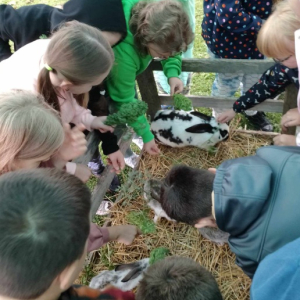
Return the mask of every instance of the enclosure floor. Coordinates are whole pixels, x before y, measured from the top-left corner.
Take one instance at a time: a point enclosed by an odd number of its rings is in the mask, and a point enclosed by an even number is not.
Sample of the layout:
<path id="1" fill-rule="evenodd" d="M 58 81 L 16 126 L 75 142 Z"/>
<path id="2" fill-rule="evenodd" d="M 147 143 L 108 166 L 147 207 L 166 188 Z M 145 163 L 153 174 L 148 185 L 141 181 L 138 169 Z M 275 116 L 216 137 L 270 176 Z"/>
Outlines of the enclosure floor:
<path id="1" fill-rule="evenodd" d="M 172 255 L 185 256 L 193 259 L 212 272 L 218 283 L 224 299 L 237 300 L 249 299 L 250 280 L 235 263 L 235 256 L 227 245 L 219 246 L 203 238 L 194 227 L 178 223 L 174 223 L 161 219 L 156 226 L 155 234 L 142 235 L 137 238 L 132 245 L 128 246 L 117 243 L 110 243 L 101 249 L 95 256 L 91 266 L 93 272 L 97 274 L 102 270 L 113 267 L 114 265 L 132 262 L 149 256 L 150 251 L 158 247 L 165 247 L 169 249 Z M 139 211 L 148 209 L 143 197 L 143 184 L 149 178 L 162 178 L 171 167 L 176 164 L 185 164 L 190 166 L 202 168 L 215 167 L 225 160 L 254 154 L 256 149 L 262 146 L 270 144 L 271 137 L 258 137 L 246 134 L 238 134 L 233 131 L 229 139 L 221 144 L 213 151 L 209 152 L 192 147 L 177 149 L 160 146 L 161 154 L 157 156 L 144 155 L 140 162 L 139 171 L 129 174 L 127 182 L 123 185 L 118 197 L 118 202 L 114 207 L 110 218 L 112 225 L 127 224 L 126 215 L 132 211 Z M 149 209 L 149 217 L 153 219 L 153 214 Z"/>

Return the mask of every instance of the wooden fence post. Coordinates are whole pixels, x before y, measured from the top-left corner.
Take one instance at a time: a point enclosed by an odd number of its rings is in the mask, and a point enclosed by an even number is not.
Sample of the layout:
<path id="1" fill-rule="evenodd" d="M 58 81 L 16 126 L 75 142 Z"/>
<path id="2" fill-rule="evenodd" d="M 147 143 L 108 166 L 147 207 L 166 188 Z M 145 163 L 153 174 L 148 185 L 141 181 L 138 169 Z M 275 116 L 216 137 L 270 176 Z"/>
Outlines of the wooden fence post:
<path id="1" fill-rule="evenodd" d="M 148 104 L 148 115 L 150 115 L 152 121 L 156 112 L 160 109 L 160 105 L 161 105 L 153 74 L 152 68 L 148 67 L 144 72 L 137 77 L 137 80 L 142 99 L 144 101 Z"/>
<path id="2" fill-rule="evenodd" d="M 283 114 L 284 114 L 289 110 L 297 107 L 297 100 L 298 90 L 293 83 L 286 88 L 284 103 L 283 108 Z M 289 127 L 288 129 L 287 127 L 287 132 L 283 132 L 286 134 L 294 135 L 296 130 L 296 127 Z"/>

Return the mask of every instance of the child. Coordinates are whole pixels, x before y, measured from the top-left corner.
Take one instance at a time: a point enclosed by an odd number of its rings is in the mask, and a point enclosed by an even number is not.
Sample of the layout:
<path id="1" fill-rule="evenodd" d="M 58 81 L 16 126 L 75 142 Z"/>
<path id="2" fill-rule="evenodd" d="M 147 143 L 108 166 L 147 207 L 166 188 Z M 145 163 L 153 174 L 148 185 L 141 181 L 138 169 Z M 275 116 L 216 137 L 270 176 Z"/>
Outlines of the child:
<path id="1" fill-rule="evenodd" d="M 260 264 L 255 275 L 251 286 L 250 297 L 251 300 L 256 300 L 275 299 L 282 300 L 299 299 L 299 290 L 300 268 L 299 270 L 300 262 L 299 248 L 300 246 L 300 240 L 299 238 L 294 241 L 289 243 L 273 253 L 267 256 Z"/>
<path id="2" fill-rule="evenodd" d="M 46 299 L 57 300 L 101 299 L 134 300 L 132 292 L 123 292 L 113 289 L 102 292 L 85 287 L 76 286 L 72 287 L 73 283 L 78 276 L 83 266 L 87 251 L 87 240 L 90 229 L 90 218 L 91 196 L 88 188 L 75 177 L 59 170 L 51 169 L 37 169 L 33 170 L 24 170 L 13 172 L 0 176 L 0 203 L 1 207 L 0 216 L 0 260 L 2 266 L 0 272 L 1 281 L 0 298 L 8 300 L 19 299 Z"/>
<path id="3" fill-rule="evenodd" d="M 10 93 L 4 94 L 0 94 L 0 158 L 0 177 L 6 173 L 20 169 L 33 169 L 38 168 L 53 167 L 62 169 L 70 159 L 80 155 L 86 150 L 84 134 L 79 131 L 71 143 L 63 146 L 64 136 L 64 131 L 58 113 L 47 104 L 41 97 L 29 92 L 19 91 L 11 91 Z M 88 247 L 89 251 L 96 250 L 105 243 L 114 240 L 127 244 L 131 243 L 139 232 L 135 226 L 129 225 L 116 226 L 104 228 L 100 228 L 92 223 Z M 77 168 L 74 175 L 82 179 L 77 173 Z M 75 128 L 71 132 L 74 135 Z M 76 146 L 72 146 L 74 142 Z"/>
<path id="4" fill-rule="evenodd" d="M 169 0 L 153 1 L 129 0 L 122 0 L 126 20 L 128 29 L 126 38 L 119 44 L 113 48 L 116 62 L 106 82 L 109 95 L 113 101 L 112 104 L 117 110 L 122 104 L 134 101 L 138 101 L 135 97 L 135 84 L 136 76 L 144 71 L 154 57 L 165 59 L 162 63 L 165 74 L 168 78 L 172 94 L 183 91 L 183 84 L 178 77 L 181 72 L 181 58 L 178 54 L 187 50 L 188 45 L 193 41 L 193 34 L 190 26 L 188 17 L 181 4 L 176 1 Z M 145 149 L 150 154 L 158 154 L 159 150 L 155 142 L 147 120 L 145 116 L 140 116 L 135 124 L 130 124 L 138 135 L 142 137 Z"/>
<path id="5" fill-rule="evenodd" d="M 198 228 L 209 227 L 216 227 L 229 234 L 229 244 L 231 249 L 236 255 L 236 262 L 249 277 L 253 276 L 258 265 L 265 256 L 275 251 L 284 245 L 300 236 L 300 228 L 298 208 L 298 200 L 300 196 L 300 190 L 296 184 L 300 175 L 300 148 L 294 147 L 282 147 L 270 146 L 259 149 L 255 156 L 239 158 L 224 162 L 216 171 L 215 175 L 209 171 L 195 169 L 184 166 L 174 167 L 167 175 L 162 185 L 160 202 L 167 215 L 173 219 L 193 225 Z"/>
<path id="6" fill-rule="evenodd" d="M 103 124 L 106 117 L 94 117 L 89 110 L 85 109 L 77 103 L 73 95 L 81 96 L 88 92 L 93 86 L 101 83 L 109 72 L 113 64 L 114 57 L 110 46 L 99 30 L 87 25 L 75 21 L 67 23 L 54 34 L 51 39 L 42 39 L 31 43 L 23 47 L 16 52 L 9 58 L 0 63 L 0 80 L 1 84 L 0 91 L 6 91 L 10 89 L 21 89 L 37 91 L 44 96 L 45 100 L 60 112 L 63 123 L 83 124 L 87 130 L 99 129 L 103 134 L 103 151 L 109 158 L 115 171 L 118 172 L 124 167 L 124 158 L 118 147 L 116 137 L 108 133 L 103 133 L 109 131 L 113 131 L 113 128 Z"/>
<path id="7" fill-rule="evenodd" d="M 126 34 L 126 25 L 121 0 L 70 0 L 64 4 L 62 9 L 43 4 L 30 5 L 24 6 L 18 9 L 14 9 L 11 5 L 0 5 L 0 61 L 6 59 L 12 55 L 9 40 L 13 41 L 14 52 L 18 50 L 22 47 L 40 38 L 40 36 L 50 36 L 52 31 L 60 26 L 63 22 L 75 20 L 103 30 L 103 34 L 107 39 L 111 45 L 115 45 L 125 38 Z"/>
<path id="8" fill-rule="evenodd" d="M 212 58 L 221 59 L 264 59 L 263 55 L 259 52 L 256 46 L 256 37 L 265 19 L 267 19 L 271 12 L 272 0 L 268 1 L 246 0 L 237 1 L 233 0 L 203 0 L 204 16 L 202 26 L 202 36 L 206 43 Z M 217 73 L 212 88 L 212 96 L 221 97 L 233 97 L 239 87 L 241 82 L 243 83 L 243 91 L 247 90 L 257 81 L 260 76 L 259 74 L 243 74 Z M 258 129 L 272 132 L 273 128 L 270 122 L 265 116 L 263 112 L 248 111 L 246 116 Z M 222 111 L 216 110 L 216 117 Z"/>
<path id="9" fill-rule="evenodd" d="M 222 296 L 215 280 L 211 273 L 190 258 L 173 256 L 157 262 L 148 268 L 138 286 L 136 297 L 136 300 L 198 300 L 202 299 L 209 300 L 222 300 Z"/>
<path id="10" fill-rule="evenodd" d="M 195 1 L 193 0 L 177 0 L 177 1 L 181 2 L 183 7 L 187 13 L 189 20 L 193 33 L 195 33 Z M 154 71 L 154 76 L 160 93 L 170 94 L 170 87 L 169 85 L 166 77 L 162 71 Z M 179 78 L 182 80 L 185 87 L 184 92 L 186 95 L 189 91 L 189 86 L 191 82 L 191 73 L 189 72 L 182 72 Z M 191 43 L 188 48 L 186 52 L 182 53 L 182 58 L 193 58 L 193 43 Z"/>

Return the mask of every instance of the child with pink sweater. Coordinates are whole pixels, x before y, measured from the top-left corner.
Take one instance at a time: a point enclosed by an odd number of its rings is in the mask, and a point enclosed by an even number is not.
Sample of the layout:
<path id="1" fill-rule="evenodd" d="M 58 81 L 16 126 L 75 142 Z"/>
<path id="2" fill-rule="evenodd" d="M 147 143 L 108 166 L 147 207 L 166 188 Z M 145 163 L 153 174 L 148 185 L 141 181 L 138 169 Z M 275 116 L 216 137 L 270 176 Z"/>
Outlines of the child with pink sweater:
<path id="1" fill-rule="evenodd" d="M 118 147 L 117 142 L 117 138 L 112 134 L 113 128 L 104 124 L 106 117 L 97 117 L 92 115 L 90 111 L 82 107 L 84 96 L 92 87 L 100 84 L 108 74 L 113 64 L 114 58 L 113 53 L 110 46 L 99 30 L 90 26 L 75 21 L 67 23 L 54 34 L 51 39 L 42 39 L 31 43 L 23 47 L 16 52 L 9 58 L 0 63 L 0 92 L 6 91 L 12 89 L 19 89 L 36 91 L 43 95 L 46 101 L 56 109 L 60 113 L 63 123 L 72 123 L 76 125 L 83 124 L 86 129 L 90 131 L 96 129 L 102 133 L 103 141 L 103 151 L 109 158 L 115 171 L 119 172 L 125 165 L 123 156 Z M 76 100 L 73 95 L 77 95 Z"/>

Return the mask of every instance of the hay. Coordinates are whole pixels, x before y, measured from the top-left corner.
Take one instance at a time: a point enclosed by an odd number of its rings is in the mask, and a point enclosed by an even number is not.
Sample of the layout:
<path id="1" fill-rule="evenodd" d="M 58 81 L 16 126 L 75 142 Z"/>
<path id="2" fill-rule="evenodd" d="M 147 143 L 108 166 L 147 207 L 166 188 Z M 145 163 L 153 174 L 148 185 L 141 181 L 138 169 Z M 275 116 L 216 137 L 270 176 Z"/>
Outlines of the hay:
<path id="1" fill-rule="evenodd" d="M 102 248 L 94 258 L 93 272 L 98 273 L 103 269 L 112 268 L 113 265 L 132 262 L 149 256 L 150 251 L 158 247 L 168 248 L 172 255 L 176 255 L 190 257 L 212 272 L 218 283 L 224 299 L 237 300 L 249 299 L 249 292 L 251 281 L 235 263 L 235 257 L 227 245 L 218 246 L 200 236 L 197 230 L 191 226 L 183 224 L 175 224 L 162 219 L 156 224 L 156 233 L 139 236 L 132 245 L 128 246 L 113 242 Z M 177 149 L 160 146 L 161 154 L 157 156 L 144 155 L 140 162 L 139 172 L 133 173 L 118 196 L 119 201 L 114 207 L 110 218 L 113 225 L 127 224 L 126 216 L 130 212 L 140 212 L 148 209 L 142 197 L 144 181 L 152 177 L 163 178 L 168 170 L 175 164 L 183 164 L 200 168 L 217 167 L 225 160 L 254 154 L 257 148 L 270 144 L 272 137 L 257 136 L 237 133 L 233 127 L 229 140 L 219 145 L 214 153 L 190 147 Z M 149 215 L 152 219 L 154 214 L 150 211 Z"/>

